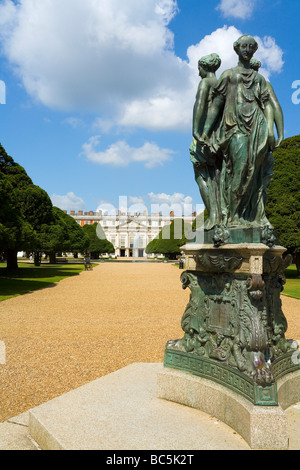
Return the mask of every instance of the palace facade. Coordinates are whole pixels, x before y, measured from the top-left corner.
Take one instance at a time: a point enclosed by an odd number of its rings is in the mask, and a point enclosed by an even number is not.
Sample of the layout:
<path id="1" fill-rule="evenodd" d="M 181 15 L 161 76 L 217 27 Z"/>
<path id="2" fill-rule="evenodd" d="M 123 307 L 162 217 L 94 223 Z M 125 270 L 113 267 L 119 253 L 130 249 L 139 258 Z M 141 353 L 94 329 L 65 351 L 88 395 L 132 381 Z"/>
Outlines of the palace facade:
<path id="1" fill-rule="evenodd" d="M 163 227 L 170 225 L 175 218 L 180 218 L 175 216 L 173 211 L 167 216 L 160 213 L 153 213 L 149 216 L 147 212 L 130 214 L 119 211 L 115 214 L 111 215 L 104 214 L 100 211 L 96 212 L 70 211 L 69 215 L 71 216 L 82 226 L 89 224 L 99 223 L 102 227 L 107 239 L 112 243 L 115 249 L 115 256 L 120 257 L 126 257 L 143 258 L 147 257 L 145 250 L 147 245 L 159 234 Z M 195 212 L 189 216 L 184 216 L 180 217 L 187 223 L 192 224 L 196 216 Z"/>

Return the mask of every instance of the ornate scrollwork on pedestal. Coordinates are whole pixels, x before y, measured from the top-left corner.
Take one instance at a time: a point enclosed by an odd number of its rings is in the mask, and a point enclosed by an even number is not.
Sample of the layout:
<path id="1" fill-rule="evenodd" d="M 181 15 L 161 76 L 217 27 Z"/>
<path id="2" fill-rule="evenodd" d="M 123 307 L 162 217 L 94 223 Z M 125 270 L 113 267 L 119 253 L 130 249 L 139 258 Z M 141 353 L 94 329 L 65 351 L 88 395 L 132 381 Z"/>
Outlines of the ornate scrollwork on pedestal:
<path id="1" fill-rule="evenodd" d="M 195 256 L 196 263 L 203 268 L 204 271 L 209 272 L 231 272 L 241 267 L 244 258 L 240 255 L 231 255 L 227 253 L 221 251 L 217 251 L 219 252 L 213 255 L 208 252 L 200 253 Z"/>
<path id="2" fill-rule="evenodd" d="M 265 284 L 263 280 L 261 275 L 256 275 L 252 274 L 251 277 L 248 278 L 247 283 L 247 287 L 250 295 L 252 299 L 257 300 L 258 300 L 262 299 L 263 295 L 263 291 Z"/>
<path id="3" fill-rule="evenodd" d="M 286 269 L 291 265 L 293 260 L 292 255 L 288 255 L 284 257 L 280 256 L 270 253 L 266 253 L 263 261 L 264 273 L 268 274 L 273 273 L 283 274 L 285 270 Z"/>
<path id="4" fill-rule="evenodd" d="M 186 271 L 181 276 L 182 286 L 191 290 L 190 299 L 183 315 L 181 324 L 184 332 L 184 338 L 168 342 L 167 348 L 218 361 L 234 367 L 251 378 L 254 382 L 261 386 L 268 386 L 275 382 L 268 359 L 278 357 L 279 351 L 285 351 L 287 343 L 283 335 L 286 329 L 285 318 L 281 310 L 281 305 L 273 299 L 271 303 L 270 297 L 279 298 L 274 290 L 279 289 L 279 284 L 274 284 L 275 276 L 266 279 L 261 275 L 255 274 L 251 275 L 228 273 L 210 273 L 191 271 Z"/>

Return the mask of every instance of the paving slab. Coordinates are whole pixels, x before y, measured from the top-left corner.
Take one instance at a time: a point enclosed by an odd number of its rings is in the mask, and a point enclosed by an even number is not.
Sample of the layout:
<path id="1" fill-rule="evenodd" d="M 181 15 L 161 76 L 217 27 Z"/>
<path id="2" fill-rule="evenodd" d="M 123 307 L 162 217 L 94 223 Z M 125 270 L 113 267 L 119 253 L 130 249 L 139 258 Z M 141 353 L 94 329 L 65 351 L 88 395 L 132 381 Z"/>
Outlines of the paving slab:
<path id="1" fill-rule="evenodd" d="M 250 449 L 248 445 L 234 430 L 215 418 L 195 409 L 157 398 L 157 374 L 163 364 L 143 364 L 135 363 L 68 393 L 30 411 L 29 432 L 42 449 L 51 450 L 174 450 Z"/>
<path id="2" fill-rule="evenodd" d="M 128 450 L 251 450 L 246 441 L 234 430 L 213 416 L 189 407 L 157 398 L 157 376 L 162 370 L 163 366 L 159 363 L 148 364 L 142 363 L 135 363 L 83 386 L 0 424 L 0 450 Z M 300 450 L 300 402 L 286 410 L 289 426 L 289 450 Z"/>
<path id="3" fill-rule="evenodd" d="M 30 451 L 39 449 L 38 445 L 33 441 L 29 434 L 28 428 L 29 426 L 29 412 L 27 412 L 10 419 L 10 420 L 0 424 L 0 450 L 30 450 Z"/>

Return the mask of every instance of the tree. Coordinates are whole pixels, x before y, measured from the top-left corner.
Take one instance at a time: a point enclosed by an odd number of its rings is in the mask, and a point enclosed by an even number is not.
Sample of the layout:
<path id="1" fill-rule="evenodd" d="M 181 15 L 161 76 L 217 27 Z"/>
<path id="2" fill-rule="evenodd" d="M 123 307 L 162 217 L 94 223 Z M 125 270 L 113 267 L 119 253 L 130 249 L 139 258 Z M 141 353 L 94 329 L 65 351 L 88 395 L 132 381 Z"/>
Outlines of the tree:
<path id="1" fill-rule="evenodd" d="M 5 253 L 8 269 L 14 269 L 18 268 L 17 257 L 17 252 L 23 250 L 32 250 L 36 245 L 38 241 L 36 231 L 42 222 L 45 222 L 49 215 L 52 204 L 47 193 L 37 186 L 35 186 L 23 167 L 16 163 L 6 152 L 4 148 L 0 144 L 0 192 L 6 196 L 1 199 L 2 203 L 0 213 L 1 234 L 0 235 L 0 247 Z"/>
<path id="2" fill-rule="evenodd" d="M 82 229 L 73 218 L 57 207 L 52 207 L 52 217 L 50 223 L 42 225 L 41 230 L 39 235 L 40 239 L 40 250 L 48 254 L 50 263 L 55 265 L 56 261 L 56 253 L 61 251 L 84 252 L 87 247 L 89 242 L 88 238 Z"/>
<path id="3" fill-rule="evenodd" d="M 23 218 L 16 196 L 14 192 L 13 187 L 4 175 L 0 173 L 0 196 L 1 200 L 0 215 L 0 252 L 4 252 L 8 269 L 18 269 L 17 256 L 18 247 L 28 248 L 29 244 L 35 242 L 35 237 L 31 225 Z"/>
<path id="4" fill-rule="evenodd" d="M 268 196 L 266 208 L 266 213 L 278 236 L 280 244 L 288 249 L 288 253 L 292 253 L 300 276 L 300 135 L 285 139 L 274 153 L 275 162 L 274 167 L 274 177 L 268 188 Z"/>
<path id="5" fill-rule="evenodd" d="M 42 227 L 46 224 L 50 223 L 52 219 L 52 203 L 46 191 L 35 185 L 32 184 L 21 190 L 18 187 L 15 191 L 23 215 L 25 219 L 31 226 L 35 235 L 34 241 L 31 242 L 30 247 L 30 251 L 34 251 L 34 261 L 36 266 L 40 266 L 41 254 L 41 241 L 40 239 Z"/>
<path id="6" fill-rule="evenodd" d="M 183 219 L 174 219 L 170 225 L 164 227 L 156 238 L 149 243 L 146 248 L 146 253 L 162 254 L 171 259 L 176 259 L 181 252 L 181 248 L 184 244 L 188 242 L 188 237 L 185 236 L 192 231 L 192 227 L 190 224 L 186 224 Z"/>
<path id="7" fill-rule="evenodd" d="M 89 240 L 89 243 L 87 249 L 93 259 L 99 259 L 100 254 L 109 253 L 114 253 L 115 251 L 113 244 L 106 239 L 105 234 L 100 224 L 96 224 L 89 225 L 83 225 L 83 229 Z"/>
<path id="8" fill-rule="evenodd" d="M 22 167 L 13 160 L 0 144 L 0 195 L 2 203 L 0 210 L 0 250 L 5 251 L 8 268 L 18 268 L 17 252 L 23 250 L 35 252 L 35 261 L 38 265 L 41 252 L 47 252 L 50 256 L 50 261 L 55 262 L 55 254 L 59 251 L 84 251 L 88 244 L 88 239 L 81 228 L 72 217 L 64 213 L 61 209 L 53 207 L 52 203 L 46 191 L 35 185 Z"/>

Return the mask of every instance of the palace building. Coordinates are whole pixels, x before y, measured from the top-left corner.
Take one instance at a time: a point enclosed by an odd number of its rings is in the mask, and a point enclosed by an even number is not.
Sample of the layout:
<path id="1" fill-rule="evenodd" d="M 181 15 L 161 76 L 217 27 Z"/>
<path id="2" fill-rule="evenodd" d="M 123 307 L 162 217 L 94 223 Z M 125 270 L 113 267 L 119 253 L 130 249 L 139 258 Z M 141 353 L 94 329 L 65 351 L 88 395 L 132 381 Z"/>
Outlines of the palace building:
<path id="1" fill-rule="evenodd" d="M 163 227 L 170 225 L 175 218 L 180 218 L 175 216 L 173 211 L 167 216 L 160 213 L 153 213 L 149 216 L 147 212 L 130 214 L 119 211 L 116 214 L 110 215 L 103 214 L 102 211 L 94 212 L 70 211 L 69 215 L 73 217 L 80 225 L 99 223 L 102 227 L 106 237 L 113 245 L 115 249 L 115 256 L 120 257 L 126 257 L 143 258 L 147 257 L 145 250 L 147 245 L 159 234 Z M 192 224 L 196 216 L 195 212 L 189 216 L 180 216 L 186 223 Z"/>

